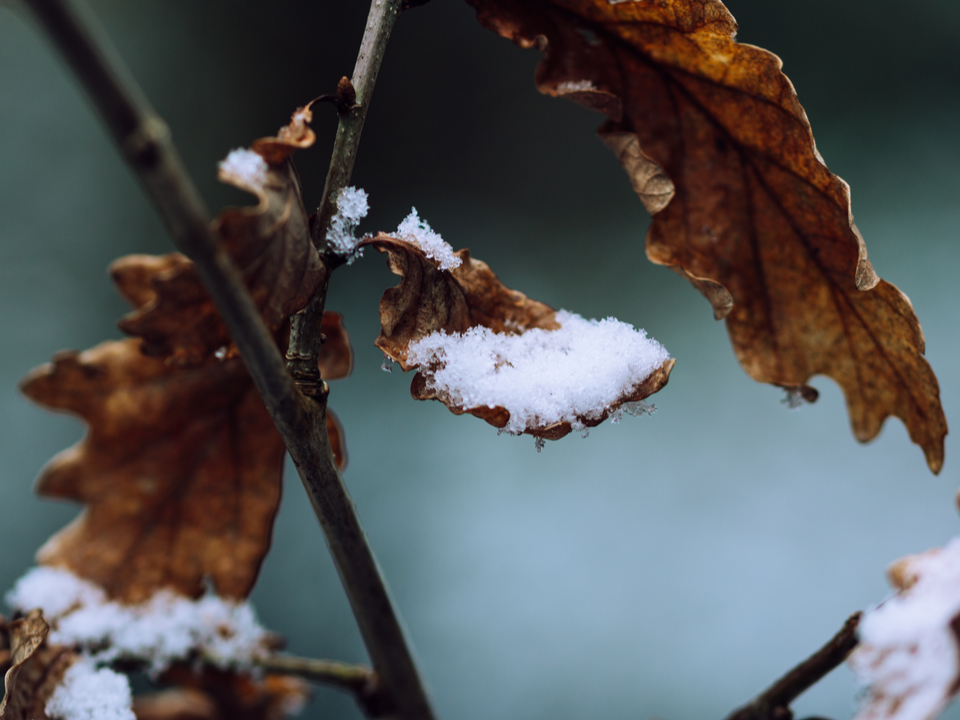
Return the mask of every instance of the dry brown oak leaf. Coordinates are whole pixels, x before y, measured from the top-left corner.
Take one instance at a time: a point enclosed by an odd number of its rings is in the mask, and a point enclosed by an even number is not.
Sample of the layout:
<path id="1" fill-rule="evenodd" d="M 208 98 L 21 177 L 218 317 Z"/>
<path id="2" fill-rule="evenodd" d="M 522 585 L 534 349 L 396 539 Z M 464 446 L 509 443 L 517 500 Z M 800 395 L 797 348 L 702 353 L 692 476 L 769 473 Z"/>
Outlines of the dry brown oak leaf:
<path id="1" fill-rule="evenodd" d="M 66 352 L 56 355 L 52 363 L 33 370 L 20 387 L 29 398 L 50 409 L 68 412 L 84 419 L 89 427 L 86 437 L 51 460 L 42 470 L 36 488 L 40 495 L 77 501 L 87 506 L 78 518 L 48 541 L 38 552 L 39 563 L 64 568 L 103 587 L 112 598 L 131 603 L 142 602 L 164 587 L 194 598 L 202 594 L 208 577 L 221 597 L 243 598 L 250 592 L 270 543 L 272 527 L 280 499 L 284 446 L 240 359 L 183 368 L 141 355 L 137 339 L 103 343 L 82 353 Z"/>
<path id="2" fill-rule="evenodd" d="M 289 316 L 304 307 L 323 280 L 326 271 L 310 239 L 308 216 L 303 205 L 299 179 L 290 157 L 294 150 L 311 146 L 316 138 L 308 126 L 311 116 L 309 106 L 296 111 L 290 124 L 281 129 L 277 137 L 256 140 L 242 162 L 223 162 L 218 172 L 219 179 L 257 196 L 257 206 L 227 209 L 213 222 L 214 231 L 240 271 L 253 298 L 271 332 L 279 330 Z M 135 297 L 136 310 L 120 320 L 119 327 L 126 333 L 143 339 L 142 352 L 153 357 L 168 357 L 176 364 L 198 364 L 223 347 L 228 358 L 237 354 L 218 312 L 200 280 L 192 261 L 177 253 L 161 257 L 135 255 L 119 259 L 111 267 L 111 275 L 124 294 Z"/>
<path id="3" fill-rule="evenodd" d="M 615 3 L 604 0 L 468 0 L 485 26 L 525 48 L 536 47 L 545 54 L 536 72 L 537 89 L 546 94 L 566 97 L 608 115 L 598 134 L 617 156 L 653 219 L 647 238 L 647 254 L 652 262 L 670 266 L 689 280 L 712 302 L 716 318 L 724 318 L 740 365 L 756 380 L 799 391 L 818 373 L 832 377 L 844 391 L 855 437 L 864 442 L 876 437 L 889 414 L 901 418 L 935 474 L 942 467 L 945 424 L 937 380 L 924 357 L 924 336 L 908 298 L 894 286 L 879 279 L 867 258 L 864 243 L 852 220 L 848 185 L 828 171 L 816 149 L 807 117 L 775 54 L 733 41 L 738 25 L 718 0 L 665 0 Z"/>
<path id="4" fill-rule="evenodd" d="M 382 234 L 362 241 L 362 246 L 371 246 L 386 254 L 390 270 L 401 277 L 400 285 L 385 290 L 380 303 L 381 332 L 374 344 L 405 371 L 416 368 L 407 360 L 409 345 L 435 332 L 462 333 L 473 327 L 483 326 L 497 333 L 521 334 L 530 329 L 556 330 L 560 327 L 553 309 L 503 285 L 486 263 L 471 257 L 467 248 L 456 252 L 462 263 L 450 271 L 441 270 L 437 262 L 427 256 L 416 243 Z M 410 394 L 417 400 L 439 399 L 455 414 L 469 413 L 498 428 L 504 428 L 510 420 L 510 413 L 503 407 L 463 407 L 431 390 L 422 369 L 413 377 Z M 669 359 L 640 384 L 632 388 L 597 417 L 580 419 L 585 427 L 596 427 L 624 404 L 642 400 L 665 386 L 675 361 Z M 559 422 L 543 427 L 527 428 L 524 432 L 544 439 L 557 440 L 573 430 L 570 422 Z"/>
<path id="5" fill-rule="evenodd" d="M 6 658 L 0 665 L 6 666 L 3 700 L 0 704 L 0 720 L 44 720 L 48 717 L 45 712 L 45 706 L 68 669 L 79 657 L 72 649 L 45 645 L 45 640 L 49 632 L 49 626 L 44 619 L 40 610 L 32 610 L 25 616 L 12 622 L 0 623 L 1 646 L 6 645 L 6 649 L 2 651 Z"/>

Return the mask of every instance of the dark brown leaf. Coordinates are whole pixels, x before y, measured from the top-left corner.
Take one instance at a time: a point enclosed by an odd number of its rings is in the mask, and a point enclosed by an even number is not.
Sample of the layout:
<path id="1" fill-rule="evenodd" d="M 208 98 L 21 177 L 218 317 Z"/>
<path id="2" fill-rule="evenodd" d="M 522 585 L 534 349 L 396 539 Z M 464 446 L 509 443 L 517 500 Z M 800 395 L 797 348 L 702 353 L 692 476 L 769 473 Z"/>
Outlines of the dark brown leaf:
<path id="1" fill-rule="evenodd" d="M 417 367 L 408 363 L 408 352 L 411 344 L 435 332 L 460 333 L 477 326 L 488 328 L 496 333 L 520 335 L 531 329 L 556 330 L 560 327 L 553 309 L 518 292 L 505 287 L 484 262 L 471 258 L 467 249 L 456 252 L 462 265 L 445 272 L 414 243 L 381 234 L 363 242 L 387 254 L 390 270 L 401 277 L 400 285 L 385 290 L 380 303 L 381 332 L 375 344 L 405 371 Z M 498 428 L 505 428 L 510 420 L 510 412 L 503 406 L 464 407 L 448 395 L 431 388 L 430 378 L 434 368 L 420 367 L 411 384 L 411 395 L 418 400 L 440 399 L 454 414 L 471 414 Z M 675 360 L 669 359 L 642 382 L 626 391 L 596 416 L 578 418 L 584 428 L 598 425 L 626 404 L 641 401 L 666 385 Z M 571 422 L 563 421 L 543 426 L 527 427 L 524 432 L 543 439 L 556 440 L 570 433 L 573 428 Z"/>
<path id="2" fill-rule="evenodd" d="M 708 297 L 718 318 L 725 317 L 736 355 L 747 372 L 758 381 L 789 387 L 805 386 L 813 375 L 826 374 L 844 390 L 855 436 L 863 442 L 875 438 L 889 414 L 901 418 L 934 472 L 941 470 L 946 429 L 937 380 L 923 356 L 924 337 L 909 301 L 897 288 L 876 277 L 851 216 L 848 185 L 828 171 L 815 147 L 809 124 L 778 58 L 765 50 L 735 42 L 736 22 L 718 0 L 613 3 L 605 0 L 470 0 L 482 24 L 524 47 L 536 47 L 546 54 L 535 75 L 542 93 L 572 99 L 609 116 L 599 134 L 625 167 L 635 190 L 654 217 L 647 239 L 647 255 L 653 262 L 674 267 Z"/>
<path id="3" fill-rule="evenodd" d="M 83 441 L 54 457 L 41 472 L 37 489 L 41 495 L 75 500 L 88 506 L 75 521 L 48 541 L 37 554 L 40 563 L 62 567 L 105 588 L 110 597 L 133 603 L 147 599 L 163 587 L 194 597 L 202 594 L 204 578 L 210 577 L 221 597 L 242 598 L 250 592 L 270 542 L 273 521 L 278 508 L 284 447 L 240 360 L 214 361 L 195 368 L 180 368 L 140 355 L 137 340 L 104 343 L 83 353 L 62 352 L 49 364 L 34 370 L 22 384 L 23 393 L 41 405 L 81 416 L 90 427 Z"/>
<path id="4" fill-rule="evenodd" d="M 45 706 L 67 670 L 78 658 L 76 653 L 66 648 L 47 646 L 44 642 L 49 631 L 49 626 L 44 619 L 40 610 L 33 610 L 25 616 L 9 623 L 4 629 L 10 649 L 10 666 L 5 675 L 3 700 L 0 704 L 0 720 L 46 720 Z"/>
<path id="5" fill-rule="evenodd" d="M 278 331 L 289 316 L 304 307 L 322 281 L 326 271 L 310 240 L 308 217 L 303 205 L 299 179 L 289 156 L 297 149 L 313 145 L 314 135 L 307 125 L 311 117 L 309 108 L 298 109 L 289 125 L 281 129 L 277 137 L 256 140 L 248 157 L 262 157 L 266 164 L 262 173 L 240 172 L 228 162 L 221 165 L 219 179 L 257 196 L 257 206 L 224 210 L 212 226 L 242 274 L 254 300 L 270 330 Z M 178 253 L 159 258 L 135 255 L 119 259 L 111 267 L 111 274 L 123 294 L 137 309 L 118 323 L 123 332 L 142 338 L 145 355 L 170 358 L 176 364 L 198 364 L 222 347 L 229 358 L 237 355 L 222 320 L 203 286 L 192 262 Z"/>

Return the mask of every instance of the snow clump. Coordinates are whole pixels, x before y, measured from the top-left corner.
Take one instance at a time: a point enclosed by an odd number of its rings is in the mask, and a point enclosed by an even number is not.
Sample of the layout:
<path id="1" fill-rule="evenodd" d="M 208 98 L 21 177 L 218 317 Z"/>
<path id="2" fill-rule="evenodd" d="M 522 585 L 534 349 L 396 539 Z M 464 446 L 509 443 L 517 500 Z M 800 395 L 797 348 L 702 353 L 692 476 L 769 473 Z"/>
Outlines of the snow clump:
<path id="1" fill-rule="evenodd" d="M 416 208 L 412 208 L 411 212 L 399 225 L 396 233 L 399 238 L 415 244 L 430 258 L 437 262 L 441 270 L 449 271 L 460 266 L 462 262 L 460 258 L 454 254 L 452 247 L 437 233 L 433 230 L 427 222 L 419 217 Z"/>
<path id="2" fill-rule="evenodd" d="M 95 663 L 109 663 L 121 658 L 146 661 L 150 674 L 158 675 L 175 662 L 197 655 L 207 662 L 221 668 L 246 668 L 266 652 L 267 631 L 259 624 L 250 603 L 226 600 L 211 594 L 193 600 L 166 590 L 159 591 L 143 604 L 129 605 L 109 601 L 102 589 L 62 569 L 47 567 L 38 567 L 29 571 L 6 596 L 7 605 L 25 611 L 40 607 L 52 629 L 48 640 L 53 644 L 80 646 Z"/>
<path id="3" fill-rule="evenodd" d="M 332 219 L 330 228 L 327 232 L 326 239 L 330 247 L 336 254 L 348 258 L 347 265 L 351 264 L 358 258 L 362 256 L 362 249 L 357 249 L 360 239 L 355 236 L 356 229 L 360 221 L 367 215 L 369 210 L 368 195 L 364 190 L 353 187 L 346 187 L 340 193 L 337 200 L 337 212 Z"/>
<path id="4" fill-rule="evenodd" d="M 427 379 L 427 386 L 441 397 L 465 409 L 484 406 L 505 408 L 511 414 L 504 431 L 515 434 L 565 421 L 577 429 L 583 429 L 583 420 L 596 420 L 613 404 L 631 392 L 669 358 L 668 352 L 646 333 L 616 319 L 588 320 L 576 314 L 561 310 L 555 316 L 561 328 L 554 330 L 532 329 L 518 335 L 498 334 L 485 327 L 474 327 L 464 333 L 433 333 L 410 345 L 407 361 L 421 368 Z"/>
<path id="5" fill-rule="evenodd" d="M 218 169 L 224 178 L 239 185 L 256 189 L 262 189 L 267 183 L 269 167 L 265 160 L 258 153 L 247 149 L 239 148 L 230 152 L 226 158 L 218 164 Z"/>
<path id="6" fill-rule="evenodd" d="M 902 591 L 866 613 L 858 626 L 860 643 L 851 656 L 849 662 L 866 691 L 854 720 L 927 720 L 937 717 L 955 695 L 960 674 L 960 658 L 957 633 L 954 624 L 960 616 L 960 536 L 950 541 L 946 547 L 902 559 L 893 565 L 887 573 Z"/>

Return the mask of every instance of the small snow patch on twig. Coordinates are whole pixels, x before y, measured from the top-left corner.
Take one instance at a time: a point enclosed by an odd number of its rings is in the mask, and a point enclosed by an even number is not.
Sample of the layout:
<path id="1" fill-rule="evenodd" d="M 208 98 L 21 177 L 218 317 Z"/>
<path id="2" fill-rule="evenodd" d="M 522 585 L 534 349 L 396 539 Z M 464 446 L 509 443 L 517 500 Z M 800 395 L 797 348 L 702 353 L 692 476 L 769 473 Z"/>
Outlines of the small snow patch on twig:
<path id="1" fill-rule="evenodd" d="M 436 261 L 442 270 L 450 271 L 462 264 L 461 259 L 455 255 L 451 246 L 443 240 L 441 236 L 433 230 L 427 222 L 419 217 L 416 208 L 412 208 L 411 212 L 401 223 L 396 232 L 397 236 L 402 239 L 415 244 L 424 252 L 427 257 Z"/>
<path id="2" fill-rule="evenodd" d="M 218 169 L 223 177 L 244 186 L 256 189 L 263 188 L 267 182 L 269 167 L 265 160 L 258 153 L 247 149 L 239 148 L 230 152 L 226 158 L 218 164 Z"/>
<path id="3" fill-rule="evenodd" d="M 337 212 L 332 219 L 330 228 L 327 232 L 326 239 L 330 248 L 337 254 L 347 258 L 347 264 L 352 264 L 357 258 L 362 256 L 362 249 L 357 249 L 360 239 L 355 236 L 356 228 L 369 211 L 368 196 L 364 190 L 353 187 L 346 187 L 340 193 L 337 200 Z"/>

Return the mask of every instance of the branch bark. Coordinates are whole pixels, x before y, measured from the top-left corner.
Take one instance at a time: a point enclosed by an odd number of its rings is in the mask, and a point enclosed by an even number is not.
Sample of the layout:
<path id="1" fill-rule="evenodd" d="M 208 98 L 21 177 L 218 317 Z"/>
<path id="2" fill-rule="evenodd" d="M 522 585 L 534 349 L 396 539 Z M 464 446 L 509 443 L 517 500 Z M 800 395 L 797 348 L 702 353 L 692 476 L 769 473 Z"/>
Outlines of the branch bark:
<path id="1" fill-rule="evenodd" d="M 750 703 L 735 711 L 726 720 L 788 720 L 793 717 L 789 706 L 799 696 L 843 662 L 858 643 L 857 632 L 862 613 L 858 612 L 849 617 L 840 631 L 821 648 L 782 677 Z"/>
<path id="2" fill-rule="evenodd" d="M 326 385 L 319 378 L 309 398 L 299 391 L 244 285 L 237 268 L 210 230 L 210 215 L 170 139 L 169 132 L 108 44 L 63 0 L 24 0 L 74 73 L 164 221 L 177 248 L 194 261 L 199 274 L 225 322 L 297 468 L 322 527 L 392 714 L 404 720 L 431 720 L 434 716 L 394 607 L 334 459 L 326 429 Z M 386 39 L 396 17 L 398 1 L 374 0 L 370 18 L 383 16 L 375 24 L 380 45 L 365 43 L 358 66 L 372 67 L 370 80 L 363 83 L 367 96 L 358 94 L 358 100 L 367 104 Z M 319 320 L 314 334 L 300 333 L 306 342 L 318 343 Z M 326 282 L 318 293 L 320 317 L 326 290 Z M 347 179 L 352 169 L 352 159 L 346 168 Z"/>

